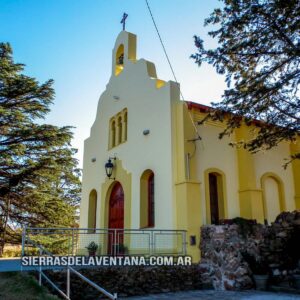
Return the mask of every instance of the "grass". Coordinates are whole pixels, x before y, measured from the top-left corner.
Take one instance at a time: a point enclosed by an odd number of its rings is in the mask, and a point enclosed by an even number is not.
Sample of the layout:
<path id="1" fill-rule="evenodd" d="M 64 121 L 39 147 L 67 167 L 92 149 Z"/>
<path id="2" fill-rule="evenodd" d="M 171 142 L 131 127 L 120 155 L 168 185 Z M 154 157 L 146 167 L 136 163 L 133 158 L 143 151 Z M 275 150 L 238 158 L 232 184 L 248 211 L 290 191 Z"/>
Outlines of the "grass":
<path id="1" fill-rule="evenodd" d="M 59 300 L 56 296 L 49 294 L 48 290 L 44 287 L 39 285 L 35 278 L 25 272 L 4 272 L 0 274 L 0 299 L 11 300 L 20 300 L 18 299 L 27 300 Z"/>

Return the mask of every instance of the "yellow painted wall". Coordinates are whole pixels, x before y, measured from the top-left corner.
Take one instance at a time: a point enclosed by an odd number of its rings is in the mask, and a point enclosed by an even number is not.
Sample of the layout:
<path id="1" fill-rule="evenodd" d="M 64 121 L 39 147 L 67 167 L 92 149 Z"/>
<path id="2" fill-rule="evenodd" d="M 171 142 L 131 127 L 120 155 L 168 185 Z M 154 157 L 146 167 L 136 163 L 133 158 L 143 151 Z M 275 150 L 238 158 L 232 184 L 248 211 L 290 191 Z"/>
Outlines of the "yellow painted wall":
<path id="1" fill-rule="evenodd" d="M 192 256 L 194 262 L 198 262 L 200 259 L 200 253 L 199 249 L 200 239 L 200 228 L 202 224 L 201 215 L 200 189 L 200 182 L 188 180 L 189 181 L 183 181 L 176 184 L 176 204 L 177 212 L 177 228 L 180 229 L 187 230 L 187 253 Z M 196 239 L 196 245 L 190 245 L 190 237 L 195 235 Z"/>
<path id="2" fill-rule="evenodd" d="M 205 125 L 199 126 L 199 130 L 202 140 L 197 143 L 197 169 L 198 175 L 194 178 L 204 183 L 201 186 L 201 194 L 202 208 L 203 218 L 206 223 L 210 223 L 209 197 L 208 178 L 207 173 L 211 170 L 216 169 L 221 172 L 226 180 L 225 192 L 224 193 L 227 204 L 227 213 L 226 218 L 232 218 L 237 216 L 241 216 L 250 219 L 255 219 L 262 224 L 265 218 L 267 209 L 264 196 L 264 188 L 262 179 L 265 174 L 272 173 L 278 182 L 281 182 L 280 193 L 280 212 L 284 210 L 293 210 L 299 198 L 300 188 L 300 184 L 297 185 L 298 161 L 295 161 L 285 169 L 283 167 L 284 159 L 289 157 L 289 143 L 282 143 L 269 151 L 252 154 L 243 148 L 234 148 L 228 145 L 231 142 L 246 140 L 253 138 L 252 128 L 247 126 L 243 126 L 235 131 L 231 137 L 225 137 L 221 140 L 218 139 L 218 135 L 224 127 L 222 123 L 209 121 Z M 206 114 L 200 112 L 193 108 L 194 121 L 201 121 Z M 269 213 L 274 209 L 273 215 L 275 215 L 275 205 L 269 208 Z M 291 146 L 291 152 L 300 151 Z M 299 174 L 298 183 L 300 179 L 300 172 Z"/>
<path id="3" fill-rule="evenodd" d="M 201 189 L 201 194 L 202 216 L 205 224 L 210 224 L 210 209 L 208 206 L 210 202 L 209 198 L 208 177 L 208 173 L 215 170 L 218 173 L 223 175 L 225 185 L 223 188 L 223 197 L 225 200 L 225 218 L 233 218 L 240 215 L 239 195 L 238 164 L 236 149 L 229 146 L 230 141 L 235 139 L 234 135 L 232 138 L 225 137 L 221 140 L 218 138 L 219 134 L 223 129 L 223 125 L 216 122 L 209 122 L 199 127 L 199 132 L 202 140 L 197 142 L 196 156 L 197 160 L 196 164 L 197 168 L 197 179 L 202 182 Z M 204 115 L 203 113 L 195 112 L 195 120 L 199 121 L 203 119 Z"/>
<path id="4" fill-rule="evenodd" d="M 194 262 L 200 261 L 200 253 L 199 249 L 200 237 L 200 228 L 203 223 L 202 218 L 201 206 L 200 181 L 197 180 L 195 148 L 195 144 L 189 140 L 196 138 L 195 137 L 195 132 L 190 117 L 189 112 L 186 106 L 183 102 L 178 102 L 173 104 L 172 116 L 173 124 L 172 130 L 173 144 L 173 168 L 175 184 L 175 197 L 174 205 L 176 208 L 175 222 L 176 228 L 186 230 L 187 232 L 187 246 L 188 254 L 192 256 Z M 196 245 L 190 245 L 190 239 L 192 236 L 196 236 Z M 189 154 L 189 169 L 187 166 L 187 154 Z M 186 171 L 190 169 L 189 173 Z"/>

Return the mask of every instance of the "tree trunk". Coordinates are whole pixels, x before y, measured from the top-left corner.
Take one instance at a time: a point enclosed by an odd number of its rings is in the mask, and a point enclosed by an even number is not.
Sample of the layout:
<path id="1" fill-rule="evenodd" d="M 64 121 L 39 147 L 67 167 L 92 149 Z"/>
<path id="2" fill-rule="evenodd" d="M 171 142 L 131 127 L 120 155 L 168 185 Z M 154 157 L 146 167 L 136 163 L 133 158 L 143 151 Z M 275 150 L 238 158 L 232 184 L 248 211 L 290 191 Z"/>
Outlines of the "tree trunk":
<path id="1" fill-rule="evenodd" d="M 0 257 L 3 257 L 5 242 L 6 237 L 7 225 L 9 217 L 10 205 L 10 198 L 9 200 L 8 198 L 7 203 L 5 214 L 2 231 L 2 235 L 0 243 Z"/>

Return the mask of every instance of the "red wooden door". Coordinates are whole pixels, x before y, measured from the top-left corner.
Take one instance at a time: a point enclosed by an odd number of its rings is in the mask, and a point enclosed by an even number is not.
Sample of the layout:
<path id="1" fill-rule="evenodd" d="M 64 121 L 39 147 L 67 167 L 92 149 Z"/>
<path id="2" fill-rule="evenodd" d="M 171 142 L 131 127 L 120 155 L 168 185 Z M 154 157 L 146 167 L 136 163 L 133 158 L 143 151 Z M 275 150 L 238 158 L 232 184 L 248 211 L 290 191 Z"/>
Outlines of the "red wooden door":
<path id="1" fill-rule="evenodd" d="M 109 220 L 108 225 L 109 229 L 124 229 L 124 193 L 121 185 L 118 181 L 113 188 L 110 196 L 109 207 Z M 115 254 L 119 247 L 118 245 L 123 245 L 123 230 L 111 230 L 109 234 L 108 253 L 111 254 Z"/>

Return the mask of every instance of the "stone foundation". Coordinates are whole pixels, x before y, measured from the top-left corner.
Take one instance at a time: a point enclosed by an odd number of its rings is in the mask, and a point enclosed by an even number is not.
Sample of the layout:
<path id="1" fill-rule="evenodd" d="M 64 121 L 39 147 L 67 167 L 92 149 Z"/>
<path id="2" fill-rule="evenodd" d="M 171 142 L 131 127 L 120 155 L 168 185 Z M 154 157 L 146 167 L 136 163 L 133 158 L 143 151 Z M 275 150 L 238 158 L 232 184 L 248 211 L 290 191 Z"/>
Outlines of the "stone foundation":
<path id="1" fill-rule="evenodd" d="M 188 290 L 202 289 L 202 282 L 199 265 L 191 265 L 193 266 L 171 267 L 104 267 L 97 269 L 86 269 L 79 272 L 111 293 L 118 293 L 118 297 L 123 297 L 137 295 L 141 295 Z M 99 299 L 99 292 L 97 291 L 71 272 L 71 300 L 78 300 Z M 50 278 L 64 290 L 66 290 L 66 271 L 46 271 Z"/>
<path id="2" fill-rule="evenodd" d="M 251 272 L 248 266 L 244 261 L 241 253 L 246 245 L 245 241 L 239 233 L 237 225 L 222 225 L 218 226 L 210 225 L 208 226 L 203 226 L 201 230 L 201 268 L 204 273 L 203 275 L 208 281 L 210 278 L 215 289 L 224 290 L 230 290 L 249 289 L 253 287 L 253 283 L 251 277 Z M 254 246 L 254 251 L 257 249 Z"/>
<path id="3" fill-rule="evenodd" d="M 253 288 L 254 286 L 251 269 L 245 260 L 245 253 L 255 258 L 259 261 L 265 261 L 268 269 L 271 280 L 275 281 L 281 278 L 297 271 L 298 264 L 300 257 L 300 211 L 281 213 L 273 224 L 268 226 L 258 224 L 250 226 L 244 230 L 238 225 L 209 225 L 201 227 L 201 262 L 200 267 L 202 274 L 202 279 L 207 282 L 211 281 L 215 289 L 226 290 L 241 290 Z"/>

